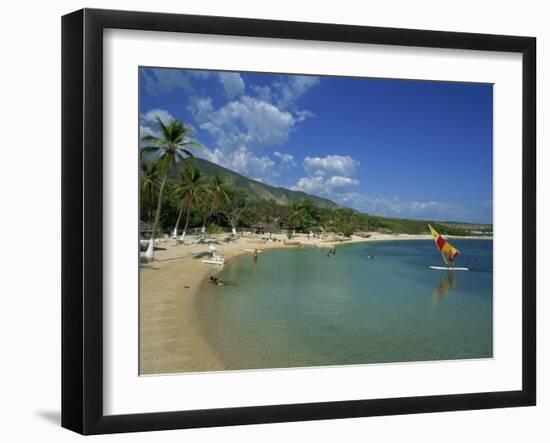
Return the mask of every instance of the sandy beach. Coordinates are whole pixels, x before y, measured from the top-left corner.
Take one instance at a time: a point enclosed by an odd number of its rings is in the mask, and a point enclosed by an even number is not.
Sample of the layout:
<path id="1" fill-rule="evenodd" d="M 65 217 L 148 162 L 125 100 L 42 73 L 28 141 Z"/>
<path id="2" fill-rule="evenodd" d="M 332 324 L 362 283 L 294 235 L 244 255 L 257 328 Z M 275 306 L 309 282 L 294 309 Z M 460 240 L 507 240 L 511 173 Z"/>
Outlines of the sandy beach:
<path id="1" fill-rule="evenodd" d="M 224 364 L 221 358 L 209 344 L 202 332 L 196 302 L 200 294 L 201 283 L 220 269 L 218 265 L 206 264 L 201 261 L 212 257 L 207 243 L 195 243 L 196 237 L 188 236 L 185 244 L 175 245 L 175 241 L 170 239 L 158 240 L 155 262 L 141 266 L 140 279 L 140 375 L 224 370 Z M 304 234 L 298 234 L 292 241 L 300 242 L 300 246 L 285 244 L 286 235 L 274 235 L 272 243 L 255 235 L 239 235 L 235 240 L 227 241 L 229 235 L 223 234 L 210 236 L 209 240 L 227 262 L 236 257 L 245 254 L 250 254 L 253 249 L 264 250 L 276 248 L 329 247 L 352 243 L 394 240 L 408 240 L 431 239 L 432 235 L 387 234 L 373 233 L 367 238 L 354 235 L 351 239 L 333 238 L 309 238 Z"/>

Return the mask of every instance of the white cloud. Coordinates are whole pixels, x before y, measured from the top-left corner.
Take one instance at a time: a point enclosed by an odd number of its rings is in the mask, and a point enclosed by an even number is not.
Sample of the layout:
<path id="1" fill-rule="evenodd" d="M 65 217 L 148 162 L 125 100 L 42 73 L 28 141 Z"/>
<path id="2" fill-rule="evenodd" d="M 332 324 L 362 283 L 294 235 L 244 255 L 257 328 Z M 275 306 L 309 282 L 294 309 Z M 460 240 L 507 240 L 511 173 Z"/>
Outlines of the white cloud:
<path id="1" fill-rule="evenodd" d="M 210 77 L 213 73 L 213 71 L 207 71 L 193 70 L 189 70 L 188 72 L 191 77 L 193 77 L 201 79 L 206 79 Z"/>
<path id="2" fill-rule="evenodd" d="M 307 193 L 330 198 L 337 199 L 338 195 L 358 186 L 360 181 L 348 177 L 336 176 L 332 176 L 328 178 L 320 174 L 307 177 L 303 177 L 299 179 L 293 189 L 302 191 Z"/>
<path id="3" fill-rule="evenodd" d="M 310 111 L 297 109 L 296 102 L 307 92 L 316 85 L 320 83 L 320 78 L 312 76 L 284 76 L 267 86 L 252 86 L 251 88 L 259 99 L 273 104 L 282 109 L 288 110 L 293 113 L 294 118 L 297 122 L 301 122 L 308 118 L 315 117 L 314 113 Z"/>
<path id="4" fill-rule="evenodd" d="M 324 185 L 325 181 L 324 177 L 320 176 L 314 176 L 310 177 L 303 177 L 298 180 L 295 186 L 292 187 L 292 190 L 296 190 L 305 192 L 309 194 L 320 195 L 327 195 L 327 190 Z"/>
<path id="5" fill-rule="evenodd" d="M 157 136 L 158 134 L 157 132 L 153 130 L 149 127 L 148 126 L 140 125 L 140 139 L 148 135 L 152 135 Z"/>
<path id="6" fill-rule="evenodd" d="M 174 89 L 179 88 L 183 89 L 186 93 L 193 93 L 193 87 L 191 82 L 186 74 L 180 70 L 176 69 L 163 69 L 142 69 L 142 76 L 146 90 L 149 94 L 154 95 L 164 94 L 172 92 Z"/>
<path id="7" fill-rule="evenodd" d="M 272 91 L 270 87 L 268 86 L 258 86 L 254 85 L 253 84 L 252 89 L 255 93 L 257 97 L 264 101 L 269 102 L 273 102 L 274 96 Z"/>
<path id="8" fill-rule="evenodd" d="M 297 166 L 296 161 L 295 163 L 293 155 L 285 153 L 282 153 L 278 151 L 274 151 L 273 154 L 274 156 L 279 158 L 280 159 L 283 166 L 292 167 L 293 167 Z"/>
<path id="9" fill-rule="evenodd" d="M 323 157 L 306 157 L 304 160 L 304 168 L 307 173 L 311 175 L 329 175 L 333 174 L 346 177 L 354 175 L 356 168 L 360 165 L 359 161 L 355 160 L 351 156 L 331 155 Z"/>
<path id="10" fill-rule="evenodd" d="M 303 95 L 320 82 L 320 78 L 313 76 L 302 76 L 295 75 L 291 76 L 286 76 L 285 79 L 275 82 L 273 86 L 278 90 L 281 102 L 287 105 L 294 103 Z"/>
<path id="11" fill-rule="evenodd" d="M 359 165 L 358 161 L 349 156 L 335 155 L 328 155 L 324 157 L 306 157 L 304 160 L 304 169 L 308 176 L 299 179 L 293 189 L 320 196 L 326 197 L 337 201 L 340 196 L 351 192 L 351 190 L 358 187 L 360 183 L 357 179 L 350 177 L 355 174 L 356 169 Z"/>
<path id="12" fill-rule="evenodd" d="M 259 177 L 263 180 L 268 180 L 278 175 L 275 168 L 275 162 L 267 156 L 258 156 L 244 147 L 231 151 L 224 151 L 219 148 L 203 150 L 199 155 L 214 163 L 220 165 L 249 177 Z"/>
<path id="13" fill-rule="evenodd" d="M 193 115 L 196 121 L 200 124 L 207 123 L 210 118 L 210 115 L 213 113 L 214 109 L 212 102 L 212 98 L 208 97 L 199 97 L 192 99 L 187 108 Z"/>
<path id="14" fill-rule="evenodd" d="M 147 124 L 154 124 L 154 125 L 158 124 L 157 119 L 157 115 L 165 125 L 166 124 L 170 123 L 174 118 L 169 112 L 163 109 L 156 108 L 149 111 L 146 114 L 142 115 L 142 120 Z"/>
<path id="15" fill-rule="evenodd" d="M 331 189 L 355 187 L 359 185 L 359 181 L 348 177 L 336 176 L 332 176 L 326 181 L 326 185 L 330 187 Z"/>
<path id="16" fill-rule="evenodd" d="M 210 133 L 214 140 L 214 147 L 206 151 L 202 156 L 211 161 L 249 177 L 260 178 L 265 181 L 272 181 L 278 174 L 280 167 L 290 167 L 295 164 L 293 157 L 289 154 L 274 155 L 281 161 L 279 163 L 267 155 L 257 154 L 254 150 L 286 143 L 295 124 L 295 120 L 290 112 L 281 110 L 274 105 L 258 98 L 247 96 L 241 96 L 216 110 L 213 105 L 213 101 L 210 97 L 195 98 L 188 108 L 198 123 L 200 128 Z"/>
<path id="17" fill-rule="evenodd" d="M 295 116 L 298 122 L 301 122 L 308 118 L 316 117 L 316 116 L 313 112 L 306 110 L 298 110 L 294 112 L 295 114 Z"/>
<path id="18" fill-rule="evenodd" d="M 245 83 L 239 73 L 221 72 L 217 75 L 224 89 L 226 96 L 230 99 L 232 99 L 239 95 L 243 94 L 245 89 Z"/>
<path id="19" fill-rule="evenodd" d="M 398 196 L 391 198 L 381 196 L 369 195 L 356 191 L 360 184 L 359 180 L 352 178 L 359 165 L 358 161 L 349 156 L 335 155 L 330 155 L 323 157 L 305 157 L 304 162 L 304 169 L 308 175 L 299 179 L 293 189 L 328 198 L 342 205 L 372 214 L 395 217 L 423 219 L 448 220 L 455 220 L 467 218 L 468 214 L 463 208 L 457 205 L 438 201 L 401 201 Z"/>
<path id="20" fill-rule="evenodd" d="M 298 100 L 308 91 L 320 83 L 319 77 L 311 76 L 289 75 L 282 76 L 277 80 L 273 82 L 268 86 L 252 86 L 252 89 L 258 97 L 265 101 L 273 103 L 282 108 L 293 107 Z M 307 117 L 314 115 L 308 111 L 297 111 L 297 117 L 302 112 L 302 120 Z"/>
<path id="21" fill-rule="evenodd" d="M 248 85 L 249 94 L 244 95 L 247 86 L 240 74 L 202 71 L 193 71 L 190 76 L 203 79 L 216 75 L 222 85 L 226 95 L 230 100 L 220 107 L 216 107 L 211 97 L 191 97 L 188 107 L 200 129 L 207 132 L 212 136 L 214 148 L 209 150 L 204 156 L 214 162 L 251 177 L 272 178 L 278 175 L 278 170 L 297 166 L 295 159 L 291 154 L 274 151 L 272 159 L 267 155 L 258 154 L 256 150 L 283 145 L 288 142 L 290 135 L 298 123 L 315 116 L 311 111 L 296 109 L 295 101 L 320 81 L 317 77 L 299 76 L 285 76 L 268 86 Z"/>
<path id="22" fill-rule="evenodd" d="M 251 148 L 258 147 L 280 145 L 286 143 L 290 133 L 296 122 L 291 113 L 282 110 L 271 104 L 260 99 L 248 96 L 243 96 L 238 99 L 230 102 L 217 110 L 213 110 L 211 99 L 199 99 L 189 107 L 196 120 L 200 123 L 200 127 L 211 133 L 216 138 L 217 146 L 223 149 L 230 148 L 234 149 L 244 146 Z"/>
<path id="23" fill-rule="evenodd" d="M 226 72 L 204 71 L 188 71 L 189 76 L 201 80 L 205 80 L 211 78 L 212 76 L 216 76 L 223 88 L 227 98 L 231 100 L 245 92 L 245 83 L 239 72 Z"/>
<path id="24" fill-rule="evenodd" d="M 339 195 L 338 202 L 372 214 L 394 217 L 443 220 L 449 221 L 454 220 L 463 219 L 469 215 L 465 209 L 455 204 L 436 201 L 401 201 L 398 196 L 391 198 L 380 196 L 367 195 L 355 192 L 351 192 Z"/>

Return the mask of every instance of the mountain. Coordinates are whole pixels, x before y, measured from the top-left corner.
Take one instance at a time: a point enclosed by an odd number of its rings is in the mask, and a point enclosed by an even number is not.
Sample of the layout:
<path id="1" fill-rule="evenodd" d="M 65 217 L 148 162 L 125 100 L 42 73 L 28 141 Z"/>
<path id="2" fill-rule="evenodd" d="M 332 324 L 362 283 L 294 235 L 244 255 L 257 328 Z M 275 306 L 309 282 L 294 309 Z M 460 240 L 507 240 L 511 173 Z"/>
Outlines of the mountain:
<path id="1" fill-rule="evenodd" d="M 240 174 L 201 158 L 196 157 L 187 161 L 193 162 L 201 171 L 207 177 L 211 177 L 216 173 L 224 178 L 226 182 L 235 188 L 245 191 L 250 199 L 273 199 L 278 203 L 284 205 L 288 205 L 300 200 L 309 199 L 319 206 L 333 209 L 343 207 L 330 200 L 299 191 L 295 191 L 280 187 L 274 187 L 258 181 L 250 179 Z"/>

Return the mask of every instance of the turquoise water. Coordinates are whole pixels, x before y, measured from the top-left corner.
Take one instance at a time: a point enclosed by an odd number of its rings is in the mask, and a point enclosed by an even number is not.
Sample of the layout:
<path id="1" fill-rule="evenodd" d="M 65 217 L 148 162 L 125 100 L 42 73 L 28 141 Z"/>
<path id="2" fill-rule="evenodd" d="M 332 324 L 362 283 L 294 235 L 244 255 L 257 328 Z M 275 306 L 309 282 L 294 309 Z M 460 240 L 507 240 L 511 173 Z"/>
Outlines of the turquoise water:
<path id="1" fill-rule="evenodd" d="M 492 357 L 493 327 L 492 278 L 493 240 L 457 240 L 453 242 L 461 253 L 456 265 L 470 267 L 470 272 L 452 272 L 430 270 L 428 265 L 441 265 L 442 260 L 432 240 L 361 243 L 338 246 L 336 255 L 327 257 L 327 250 L 314 248 L 280 249 L 263 252 L 255 263 L 251 256 L 240 257 L 227 265 L 218 275 L 227 285 L 218 287 L 205 284 L 200 296 L 198 308 L 207 337 L 230 369 L 297 367 L 371 363 L 420 361 Z"/>

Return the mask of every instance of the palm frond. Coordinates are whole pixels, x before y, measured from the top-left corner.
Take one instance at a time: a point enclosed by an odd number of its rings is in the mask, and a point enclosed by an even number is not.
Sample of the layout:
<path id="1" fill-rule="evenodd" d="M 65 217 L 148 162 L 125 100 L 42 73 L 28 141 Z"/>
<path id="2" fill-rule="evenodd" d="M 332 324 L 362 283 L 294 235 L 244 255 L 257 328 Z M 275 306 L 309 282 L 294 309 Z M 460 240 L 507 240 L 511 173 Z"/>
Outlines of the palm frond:
<path id="1" fill-rule="evenodd" d="M 176 155 L 182 160 L 185 160 L 190 157 L 193 158 L 195 158 L 194 157 L 193 153 L 186 149 L 180 149 L 176 151 Z"/>
<path id="2" fill-rule="evenodd" d="M 163 140 L 160 138 L 156 136 L 149 134 L 144 136 L 143 136 L 141 140 L 146 142 L 150 142 L 158 144 L 156 145 L 163 144 Z"/>
<path id="3" fill-rule="evenodd" d="M 194 141 L 189 140 L 189 141 L 179 143 L 180 146 L 185 146 L 190 148 L 203 149 L 204 147 L 198 143 Z"/>
<path id="4" fill-rule="evenodd" d="M 144 146 L 146 147 L 142 147 L 141 150 L 147 152 L 157 152 L 162 149 L 160 146 Z"/>
<path id="5" fill-rule="evenodd" d="M 163 123 L 159 116 L 157 114 L 156 119 L 160 127 L 165 139 L 164 141 L 170 140 L 171 139 L 170 134 L 170 130 L 169 128 L 171 125 L 175 120 L 174 120 L 167 126 Z"/>

